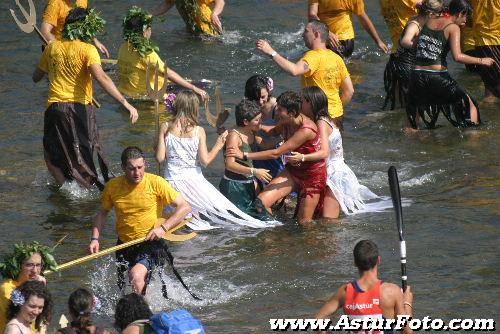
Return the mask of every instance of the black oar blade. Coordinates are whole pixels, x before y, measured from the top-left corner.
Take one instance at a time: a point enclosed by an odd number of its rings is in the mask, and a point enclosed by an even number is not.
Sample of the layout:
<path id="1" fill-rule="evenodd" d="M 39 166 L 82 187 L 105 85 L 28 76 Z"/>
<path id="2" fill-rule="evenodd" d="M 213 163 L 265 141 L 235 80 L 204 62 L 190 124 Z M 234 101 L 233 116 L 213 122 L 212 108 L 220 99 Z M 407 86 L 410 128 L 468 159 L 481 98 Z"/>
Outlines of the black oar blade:
<path id="1" fill-rule="evenodd" d="M 397 227 L 398 227 L 399 237 L 401 241 L 404 240 L 403 235 L 403 223 L 402 210 L 401 197 L 398 178 L 397 171 L 395 167 L 391 166 L 388 171 L 388 177 L 392 200 L 396 215 Z"/>

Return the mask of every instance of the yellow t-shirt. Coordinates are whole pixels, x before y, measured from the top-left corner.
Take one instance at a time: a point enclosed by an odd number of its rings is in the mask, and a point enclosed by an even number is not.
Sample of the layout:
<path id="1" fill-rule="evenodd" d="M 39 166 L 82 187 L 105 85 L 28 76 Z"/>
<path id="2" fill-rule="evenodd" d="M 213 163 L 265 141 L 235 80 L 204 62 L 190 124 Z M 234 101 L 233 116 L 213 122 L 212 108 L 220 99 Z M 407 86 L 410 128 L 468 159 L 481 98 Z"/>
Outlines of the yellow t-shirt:
<path id="1" fill-rule="evenodd" d="M 121 241 L 126 242 L 146 236 L 149 231 L 157 224 L 158 219 L 162 217 L 163 208 L 173 203 L 180 194 L 163 178 L 153 174 L 145 173 L 143 180 L 138 185 L 129 183 L 124 176 L 117 177 L 111 180 L 106 184 L 102 197 L 102 205 L 105 210 L 115 209 L 116 221 L 116 229 L 118 236 Z"/>
<path id="2" fill-rule="evenodd" d="M 219 35 L 219 32 L 215 31 L 212 27 L 211 23 L 212 19 L 212 10 L 211 6 L 216 0 L 197 0 L 200 10 L 200 15 L 195 19 L 196 21 L 197 27 L 201 30 L 203 34 L 212 35 Z M 165 0 L 168 5 L 173 5 L 175 0 Z M 189 31 L 192 33 L 194 31 Z"/>
<path id="3" fill-rule="evenodd" d="M 118 57 L 118 63 L 119 81 L 118 88 L 121 93 L 133 98 L 140 98 L 147 95 L 146 78 L 146 72 L 147 64 L 150 64 L 151 73 L 150 80 L 150 84 L 154 89 L 154 66 L 158 63 L 160 74 L 158 81 L 158 88 L 162 87 L 164 80 L 164 76 L 163 76 L 165 65 L 157 53 L 153 51 L 145 57 L 141 57 L 139 53 L 133 49 L 130 43 L 126 42 L 120 46 Z"/>
<path id="4" fill-rule="evenodd" d="M 343 80 L 350 75 L 343 60 L 341 57 L 332 51 L 327 49 L 319 49 L 307 51 L 301 60 L 305 61 L 309 67 L 309 71 L 302 76 L 302 87 L 316 86 L 322 89 L 328 97 L 328 109 L 331 117 L 338 117 L 343 115 L 343 107 L 339 93 L 339 88 Z"/>
<path id="5" fill-rule="evenodd" d="M 398 47 L 399 41 L 401 37 L 403 31 L 409 19 L 417 15 L 416 0 L 380 0 L 381 12 L 383 16 L 390 33 L 393 46 L 392 47 L 392 52 L 396 52 Z"/>
<path id="6" fill-rule="evenodd" d="M 330 31 L 338 35 L 340 40 L 347 40 L 355 38 L 354 27 L 351 18 L 351 14 L 362 15 L 365 13 L 363 0 L 309 0 L 309 5 L 318 3 L 318 17 L 328 25 Z"/>
<path id="7" fill-rule="evenodd" d="M 4 281 L 0 286 L 0 333 L 4 333 L 7 322 L 7 314 L 9 305 L 12 292 L 19 286 L 19 283 L 11 279 Z"/>
<path id="8" fill-rule="evenodd" d="M 90 66 L 94 64 L 101 64 L 100 57 L 96 48 L 92 45 L 78 40 L 73 41 L 65 40 L 60 41 L 54 41 L 47 46 L 44 51 L 38 67 L 45 72 L 48 73 L 50 85 L 49 91 L 48 104 L 56 102 L 76 102 L 84 104 L 91 104 L 93 93 L 92 84 L 92 78 L 90 70 Z"/>
<path id="9" fill-rule="evenodd" d="M 500 45 L 500 0 L 470 0 L 474 10 L 473 13 L 473 27 L 475 43 L 476 46 L 496 45 Z"/>
<path id="10" fill-rule="evenodd" d="M 69 11 L 75 7 L 80 7 L 87 8 L 88 4 L 87 0 L 76 0 L 76 6 L 74 6 L 75 0 L 49 0 L 45 8 L 42 21 L 50 24 L 55 27 L 52 31 L 55 36 L 56 40 L 61 40 L 62 36 L 62 31 L 64 27 L 65 21 Z"/>
<path id="11" fill-rule="evenodd" d="M 464 52 L 471 50 L 475 48 L 474 31 L 472 27 L 471 27 L 466 26 L 461 29 L 461 51 Z"/>

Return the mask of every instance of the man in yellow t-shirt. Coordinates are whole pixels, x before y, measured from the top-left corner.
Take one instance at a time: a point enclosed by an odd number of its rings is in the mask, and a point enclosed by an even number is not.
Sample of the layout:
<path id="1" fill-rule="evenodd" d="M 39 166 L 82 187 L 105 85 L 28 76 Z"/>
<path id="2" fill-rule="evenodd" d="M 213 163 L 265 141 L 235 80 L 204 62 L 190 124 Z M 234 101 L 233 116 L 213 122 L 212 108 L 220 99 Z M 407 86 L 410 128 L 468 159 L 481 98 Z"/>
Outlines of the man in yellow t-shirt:
<path id="1" fill-rule="evenodd" d="M 70 10 L 76 7 L 87 8 L 88 4 L 88 0 L 48 0 L 42 19 L 41 29 L 40 30 L 45 39 L 50 43 L 55 40 L 62 40 L 62 33 L 66 19 Z M 94 37 L 93 41 L 98 50 L 105 54 L 109 59 L 109 53 L 106 47 Z"/>
<path id="2" fill-rule="evenodd" d="M 126 42 L 121 45 L 118 56 L 118 63 L 119 83 L 118 88 L 122 94 L 134 98 L 142 98 L 147 95 L 146 78 L 146 71 L 148 64 L 155 66 L 158 64 L 160 74 L 158 82 L 160 88 L 164 82 L 164 73 L 166 69 L 168 79 L 182 87 L 192 90 L 196 93 L 204 100 L 208 97 L 207 93 L 203 90 L 188 82 L 170 68 L 167 68 L 155 50 L 157 47 L 152 43 L 150 39 L 152 31 L 151 26 L 152 18 L 149 14 L 139 7 L 133 6 L 128 12 L 124 20 L 123 29 L 123 34 Z M 151 74 L 150 83 L 151 87 L 154 87 L 155 78 Z"/>
<path id="3" fill-rule="evenodd" d="M 324 22 L 328 25 L 330 31 L 329 38 L 329 45 L 333 50 L 344 58 L 348 58 L 352 53 L 354 49 L 354 37 L 355 39 L 354 27 L 350 15 L 355 14 L 359 19 L 361 24 L 382 51 L 386 53 L 389 51 L 387 47 L 380 37 L 376 29 L 365 11 L 363 0 L 309 0 L 308 16 L 309 20 L 320 20 Z"/>
<path id="4" fill-rule="evenodd" d="M 186 24 L 186 27 L 189 32 L 196 35 L 209 35 L 216 36 L 221 34 L 223 30 L 221 21 L 219 17 L 223 10 L 225 5 L 225 0 L 160 0 L 163 2 L 151 11 L 154 16 L 158 16 L 167 12 L 171 7 L 175 5 Z M 187 11 L 193 7 L 190 6 L 197 6 L 197 12 L 189 12 Z M 213 4 L 213 10 L 211 7 Z"/>
<path id="5" fill-rule="evenodd" d="M 142 151 L 136 147 L 128 147 L 122 152 L 121 161 L 124 175 L 115 178 L 107 183 L 102 196 L 102 206 L 96 217 L 92 231 L 91 242 L 89 246 L 90 253 L 99 252 L 99 240 L 109 212 L 114 208 L 116 217 L 116 231 L 118 235 L 118 242 L 123 243 L 145 237 L 147 241 L 131 247 L 117 253 L 117 260 L 128 262 L 129 278 L 135 293 L 145 293 L 146 283 L 146 278 L 149 272 L 165 260 L 158 258 L 158 252 L 167 247 L 163 238 L 165 232 L 179 224 L 191 210 L 190 206 L 178 192 L 162 177 L 145 172 L 146 162 Z M 170 217 L 164 221 L 160 220 L 164 207 L 173 205 L 175 209 Z"/>
<path id="6" fill-rule="evenodd" d="M 397 51 L 400 39 L 405 26 L 410 19 L 418 14 L 416 6 L 420 0 L 380 0 L 381 12 L 383 16 L 390 33 L 392 42 L 392 51 L 393 53 Z"/>
<path id="7" fill-rule="evenodd" d="M 328 27 L 324 22 L 313 20 L 306 25 L 303 35 L 303 39 L 306 46 L 311 50 L 306 52 L 302 58 L 296 63 L 291 62 L 276 52 L 266 40 L 258 40 L 257 45 L 258 49 L 269 56 L 284 70 L 294 76 L 302 76 L 302 87 L 313 86 L 317 86 L 323 90 L 328 98 L 328 107 L 329 113 L 332 118 L 337 118 L 342 117 L 344 113 L 343 108 L 351 99 L 354 92 L 353 85 L 343 59 L 332 51 L 328 49 L 326 45 L 329 32 Z"/>
<path id="8" fill-rule="evenodd" d="M 475 57 L 489 57 L 495 59 L 495 64 L 489 67 L 483 66 L 478 66 L 477 71 L 481 77 L 485 87 L 485 100 L 491 102 L 500 98 L 500 0 L 470 0 L 473 7 L 473 33 L 475 45 L 474 54 Z"/>
<path id="9" fill-rule="evenodd" d="M 69 34 L 65 30 L 62 41 L 53 41 L 45 48 L 38 66 L 33 73 L 33 82 L 39 82 L 47 73 L 49 78 L 49 94 L 44 119 L 44 135 L 43 140 L 45 161 L 48 169 L 60 186 L 68 180 L 75 180 L 81 185 L 88 188 L 94 185 L 102 188 L 93 159 L 94 152 L 97 152 L 100 169 L 106 182 L 108 178 L 108 167 L 103 155 L 96 124 L 95 111 L 91 103 L 93 94 L 92 81 L 93 76 L 109 95 L 116 99 L 129 111 L 133 123 L 137 120 L 137 110 L 129 104 L 102 69 L 99 55 L 95 47 L 86 40 L 88 36 L 83 34 L 81 26 L 86 24 L 87 20 L 101 20 L 95 12 L 80 8 L 71 10 L 66 21 L 74 30 L 71 35 L 74 39 L 70 40 Z M 89 31 L 93 35 L 98 31 Z"/>

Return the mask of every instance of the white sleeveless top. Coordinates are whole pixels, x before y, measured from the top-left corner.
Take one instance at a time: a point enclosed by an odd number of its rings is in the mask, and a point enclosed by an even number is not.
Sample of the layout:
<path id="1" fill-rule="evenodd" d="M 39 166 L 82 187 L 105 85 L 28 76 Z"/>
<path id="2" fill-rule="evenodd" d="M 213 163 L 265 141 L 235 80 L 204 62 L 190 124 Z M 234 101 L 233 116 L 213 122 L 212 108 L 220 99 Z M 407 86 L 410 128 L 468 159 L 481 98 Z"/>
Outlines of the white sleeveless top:
<path id="1" fill-rule="evenodd" d="M 199 127 L 197 126 L 194 131 L 193 137 L 185 138 L 178 137 L 169 132 L 165 139 L 165 143 L 168 154 L 166 161 L 165 173 L 164 175 L 165 179 L 177 179 L 189 177 L 190 175 L 197 174 L 201 174 L 201 166 L 198 157 L 199 140 L 198 135 Z"/>
<path id="2" fill-rule="evenodd" d="M 341 134 L 339 129 L 334 126 L 330 121 L 325 118 L 320 119 L 328 123 L 332 129 L 332 132 L 328 138 L 329 142 L 329 151 L 330 149 L 327 165 L 336 161 L 344 161 L 343 151 L 342 138 Z"/>

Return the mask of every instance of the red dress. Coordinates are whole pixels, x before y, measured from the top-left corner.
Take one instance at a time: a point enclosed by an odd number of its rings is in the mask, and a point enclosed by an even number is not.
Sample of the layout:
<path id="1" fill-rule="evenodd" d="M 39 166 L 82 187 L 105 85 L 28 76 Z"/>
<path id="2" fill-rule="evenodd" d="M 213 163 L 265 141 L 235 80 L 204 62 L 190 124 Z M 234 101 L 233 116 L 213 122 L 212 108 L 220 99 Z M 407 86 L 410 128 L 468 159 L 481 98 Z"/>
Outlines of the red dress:
<path id="1" fill-rule="evenodd" d="M 291 175 L 293 180 L 299 187 L 299 199 L 305 198 L 309 195 L 320 194 L 323 199 L 324 189 L 325 191 L 327 172 L 326 171 L 326 163 L 324 159 L 317 161 L 306 161 L 296 165 L 287 164 L 286 168 Z M 307 154 L 316 152 L 320 150 L 321 139 L 318 131 L 310 125 L 304 124 L 298 129 L 310 129 L 317 135 L 312 139 L 307 141 L 294 151 L 303 154 Z M 322 206 L 322 199 L 317 207 L 318 208 Z"/>

